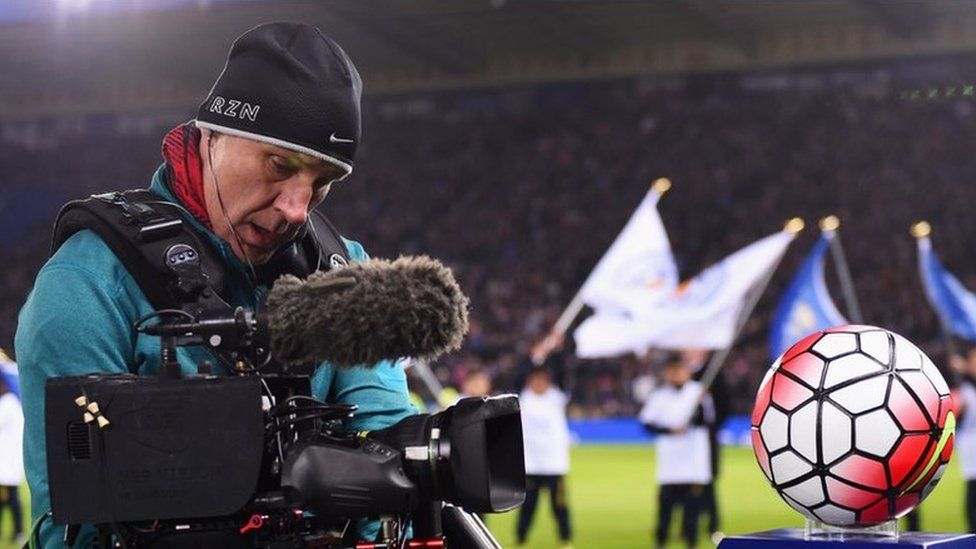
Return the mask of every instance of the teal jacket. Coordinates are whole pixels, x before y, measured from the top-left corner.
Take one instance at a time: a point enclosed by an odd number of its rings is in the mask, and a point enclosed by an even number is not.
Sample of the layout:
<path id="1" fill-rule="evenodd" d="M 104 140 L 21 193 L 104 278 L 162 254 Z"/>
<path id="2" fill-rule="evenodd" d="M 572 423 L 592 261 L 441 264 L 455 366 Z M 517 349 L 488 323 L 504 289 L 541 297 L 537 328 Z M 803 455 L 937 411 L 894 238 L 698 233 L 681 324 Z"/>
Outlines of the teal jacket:
<path id="1" fill-rule="evenodd" d="M 73 376 L 96 372 L 154 374 L 159 368 L 160 338 L 137 333 L 132 328 L 135 321 L 153 309 L 134 279 L 105 243 L 91 231 L 83 230 L 70 237 L 42 268 L 20 313 L 15 342 L 25 418 L 24 455 L 34 521 L 50 509 L 45 447 L 44 385 L 48 377 Z M 322 363 L 312 378 L 313 395 L 319 399 L 358 405 L 351 428 L 371 430 L 389 426 L 416 412 L 409 401 L 405 373 L 402 367 L 392 362 L 383 362 L 372 368 L 337 369 Z M 191 224 L 215 243 L 228 266 L 228 277 L 232 304 L 252 309 L 267 288 L 251 286 L 243 264 L 233 253 L 228 245 L 194 219 L 186 217 Z M 178 360 L 186 373 L 195 373 L 197 364 L 204 359 L 213 362 L 215 373 L 223 374 L 215 357 L 204 347 L 178 348 Z M 64 528 L 44 520 L 41 536 L 45 548 L 61 548 Z M 149 189 L 170 201 L 177 201 L 165 182 L 164 169 L 159 167 Z M 352 261 L 369 259 L 359 242 L 344 240 Z M 84 528 L 75 547 L 88 547 L 94 529 Z"/>

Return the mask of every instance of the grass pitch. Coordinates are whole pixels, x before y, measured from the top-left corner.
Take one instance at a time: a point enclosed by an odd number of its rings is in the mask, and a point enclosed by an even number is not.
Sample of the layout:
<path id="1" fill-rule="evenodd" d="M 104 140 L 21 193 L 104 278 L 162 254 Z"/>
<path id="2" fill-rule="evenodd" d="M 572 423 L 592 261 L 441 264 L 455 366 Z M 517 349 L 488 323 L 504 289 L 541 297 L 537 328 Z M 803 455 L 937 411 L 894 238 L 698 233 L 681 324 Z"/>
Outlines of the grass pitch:
<path id="1" fill-rule="evenodd" d="M 657 488 L 654 481 L 655 453 L 652 445 L 633 445 L 603 446 L 587 445 L 572 449 L 572 469 L 567 481 L 575 549 L 604 548 L 626 549 L 652 547 L 652 530 L 655 526 Z M 722 449 L 718 495 L 723 532 L 737 534 L 787 527 L 802 527 L 802 518 L 785 505 L 769 486 L 759 469 L 749 448 L 727 447 Z M 921 508 L 923 530 L 958 533 L 964 530 L 964 484 L 954 459 L 946 475 Z M 553 549 L 559 547 L 555 524 L 549 508 L 547 495 L 542 494 L 527 546 L 536 549 Z M 517 511 L 488 517 L 488 524 L 504 547 L 513 547 Z M 11 531 L 9 513 L 4 513 L 0 522 L 0 549 L 13 549 L 13 545 L 5 542 Z M 679 518 L 674 517 L 669 547 L 684 547 L 679 538 Z M 710 546 L 704 530 L 699 546 Z"/>
<path id="2" fill-rule="evenodd" d="M 575 548 L 638 548 L 653 547 L 652 531 L 656 526 L 655 449 L 650 445 L 589 446 L 574 447 L 571 456 L 571 472 L 568 478 L 568 491 Z M 722 449 L 718 493 L 721 528 L 727 534 L 739 534 L 788 527 L 803 527 L 803 518 L 787 506 L 769 485 L 755 461 L 751 448 L 727 447 Z M 958 464 L 953 462 L 937 488 L 921 505 L 921 523 L 924 531 L 959 532 L 964 531 L 964 483 L 958 471 Z M 547 496 L 542 494 L 526 546 L 535 549 L 553 549 L 559 547 L 555 521 L 552 517 Z M 514 547 L 517 511 L 488 517 L 488 525 L 504 547 Z M 669 547 L 685 547 L 680 540 L 680 513 L 672 521 Z M 709 547 L 708 535 L 702 530 L 699 547 Z"/>

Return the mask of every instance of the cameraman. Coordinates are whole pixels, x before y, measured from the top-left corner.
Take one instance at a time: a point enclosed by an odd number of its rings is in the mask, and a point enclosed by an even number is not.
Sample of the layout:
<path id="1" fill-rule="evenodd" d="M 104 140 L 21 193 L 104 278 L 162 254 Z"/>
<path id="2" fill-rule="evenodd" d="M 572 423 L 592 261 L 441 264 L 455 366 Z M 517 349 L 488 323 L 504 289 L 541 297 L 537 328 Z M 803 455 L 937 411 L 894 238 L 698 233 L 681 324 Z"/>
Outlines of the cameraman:
<path id="1" fill-rule="evenodd" d="M 217 248 L 227 277 L 223 294 L 230 305 L 253 309 L 271 281 L 258 277 L 262 270 L 276 267 L 280 251 L 310 230 L 309 212 L 324 200 L 332 185 L 350 174 L 361 133 L 361 82 L 355 67 L 340 47 L 315 28 L 303 24 L 269 23 L 252 29 L 234 41 L 224 69 L 200 108 L 196 119 L 170 131 L 162 143 L 164 162 L 154 173 L 149 188 L 160 200 L 180 205 L 186 225 Z M 41 270 L 19 318 L 16 342 L 26 419 L 25 445 L 26 467 L 35 521 L 50 510 L 45 444 L 44 385 L 48 377 L 81 375 L 93 372 L 156 374 L 159 368 L 160 339 L 133 330 L 135 321 L 154 310 L 133 275 L 103 240 L 90 230 L 81 230 L 65 241 Z M 311 379 L 315 398 L 358 405 L 353 428 L 370 430 L 386 427 L 415 412 L 409 403 L 404 371 L 388 361 L 373 368 L 336 369 L 322 363 Z M 194 373 L 199 362 L 210 361 L 216 374 L 229 374 L 229 367 L 203 347 L 179 348 L 176 356 L 185 373 Z M 40 534 L 44 548 L 61 547 L 64 529 L 45 519 Z M 341 238 L 351 261 L 368 259 L 361 245 Z M 75 547 L 90 546 L 94 528 L 83 527 Z M 117 187 L 136 186 L 138 182 L 118 181 Z"/>

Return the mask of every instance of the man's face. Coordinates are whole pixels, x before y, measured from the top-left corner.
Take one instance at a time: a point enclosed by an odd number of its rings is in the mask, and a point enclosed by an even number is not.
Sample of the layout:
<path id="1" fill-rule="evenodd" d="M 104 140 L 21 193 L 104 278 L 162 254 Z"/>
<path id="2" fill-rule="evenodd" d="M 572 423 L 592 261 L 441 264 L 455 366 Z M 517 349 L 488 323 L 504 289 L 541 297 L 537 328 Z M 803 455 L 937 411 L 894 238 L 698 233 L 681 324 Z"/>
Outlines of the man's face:
<path id="1" fill-rule="evenodd" d="M 976 346 L 968 352 L 967 357 L 967 373 L 971 376 L 976 377 Z"/>
<path id="2" fill-rule="evenodd" d="M 462 392 L 468 396 L 486 396 L 490 394 L 491 390 L 491 384 L 487 375 L 479 372 L 471 375 L 465 379 L 462 385 Z"/>
<path id="3" fill-rule="evenodd" d="M 665 369 L 663 373 L 666 382 L 676 387 L 679 387 L 685 384 L 691 377 L 689 370 L 684 365 L 679 362 L 669 364 Z"/>
<path id="4" fill-rule="evenodd" d="M 204 194 L 207 209 L 215 234 L 230 244 L 233 251 L 239 258 L 257 265 L 267 262 L 278 248 L 294 238 L 307 219 L 308 213 L 325 198 L 333 181 L 343 174 L 339 168 L 310 156 L 253 140 L 222 134 L 214 134 L 211 140 L 205 133 L 200 146 L 203 163 Z M 234 237 L 231 224 L 240 239 Z M 219 189 L 219 196 L 215 186 L 214 175 Z"/>
<path id="5" fill-rule="evenodd" d="M 538 372 L 533 374 L 532 374 L 528 382 L 529 389 L 537 394 L 543 394 L 550 388 L 550 379 L 548 373 Z"/>

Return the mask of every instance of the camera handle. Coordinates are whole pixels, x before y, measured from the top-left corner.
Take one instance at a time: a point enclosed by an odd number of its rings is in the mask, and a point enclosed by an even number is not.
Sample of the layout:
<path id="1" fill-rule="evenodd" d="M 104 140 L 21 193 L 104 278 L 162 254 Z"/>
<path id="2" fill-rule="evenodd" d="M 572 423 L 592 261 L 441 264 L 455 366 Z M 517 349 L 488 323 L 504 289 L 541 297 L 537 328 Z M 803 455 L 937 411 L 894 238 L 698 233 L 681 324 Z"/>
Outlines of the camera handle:
<path id="1" fill-rule="evenodd" d="M 471 513 L 451 504 L 446 504 L 439 500 L 420 502 L 412 517 L 413 539 L 418 540 L 446 539 L 449 549 L 503 549 L 477 514 Z"/>
<path id="2" fill-rule="evenodd" d="M 441 514 L 444 532 L 450 549 L 502 549 L 502 547 L 493 536 L 484 523 L 477 515 L 466 511 L 459 507 L 449 504 L 444 504 Z"/>
<path id="3" fill-rule="evenodd" d="M 412 525 L 414 537 L 420 539 L 428 539 L 442 537 L 443 535 L 441 518 L 442 514 L 443 502 L 438 500 L 431 501 L 422 501 L 418 506 L 412 517 Z"/>

